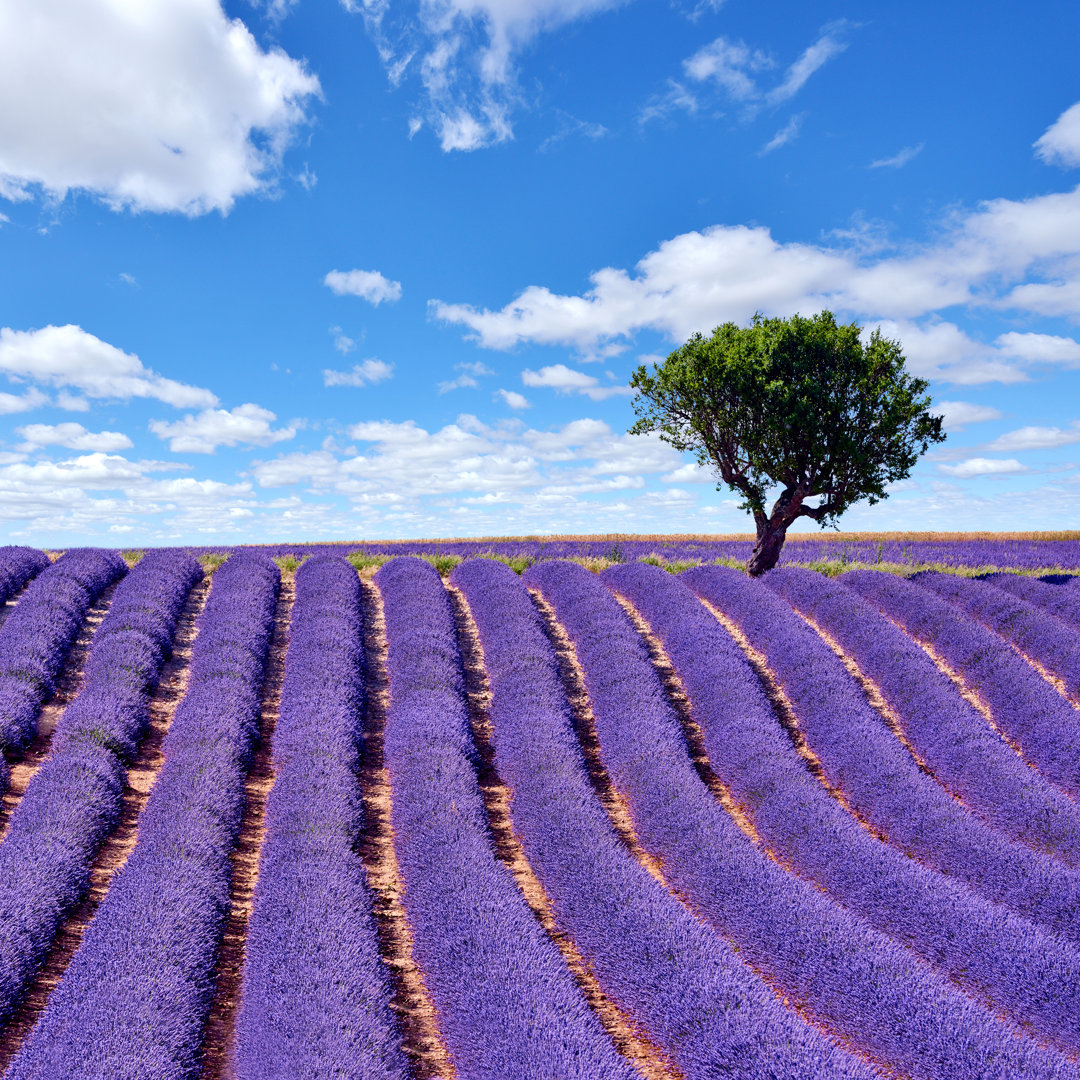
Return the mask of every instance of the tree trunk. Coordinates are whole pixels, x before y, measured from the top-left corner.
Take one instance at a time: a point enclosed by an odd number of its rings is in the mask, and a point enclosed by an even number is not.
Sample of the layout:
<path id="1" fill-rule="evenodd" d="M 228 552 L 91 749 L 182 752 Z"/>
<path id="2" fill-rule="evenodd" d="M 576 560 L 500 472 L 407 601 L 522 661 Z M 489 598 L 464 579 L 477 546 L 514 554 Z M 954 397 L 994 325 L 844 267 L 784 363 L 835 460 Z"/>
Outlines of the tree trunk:
<path id="1" fill-rule="evenodd" d="M 786 538 L 787 523 L 768 521 L 759 526 L 757 539 L 747 568 L 750 576 L 759 576 L 776 565 Z"/>

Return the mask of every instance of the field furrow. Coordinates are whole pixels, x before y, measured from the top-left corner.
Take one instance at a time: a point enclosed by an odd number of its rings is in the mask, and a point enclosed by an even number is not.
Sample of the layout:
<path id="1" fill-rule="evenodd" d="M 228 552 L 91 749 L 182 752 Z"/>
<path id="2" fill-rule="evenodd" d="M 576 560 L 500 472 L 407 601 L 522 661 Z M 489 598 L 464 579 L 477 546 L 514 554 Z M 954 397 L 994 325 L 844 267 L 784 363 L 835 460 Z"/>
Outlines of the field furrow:
<path id="1" fill-rule="evenodd" d="M 752 671 L 734 644 L 686 586 L 660 571 L 643 565 L 608 569 L 602 578 L 638 610 L 669 654 L 687 692 L 691 713 L 698 719 L 709 758 L 760 835 L 789 869 L 826 890 L 833 898 L 912 950 L 995 1012 L 1007 1014 L 1038 1036 L 1072 1052 L 1080 1043 L 1074 1009 L 1080 1005 L 1080 954 L 1038 927 L 873 839 L 832 801 L 788 750 Z"/>
<path id="2" fill-rule="evenodd" d="M 647 857 L 599 759 L 588 763 L 580 737 L 591 725 L 587 697 L 573 670 L 573 648 L 559 633 L 512 572 L 493 563 L 478 561 L 459 566 L 451 578 L 467 597 L 477 623 L 493 690 L 492 712 L 496 766 L 512 792 L 510 811 L 525 851 L 553 905 L 556 919 L 564 926 L 606 992 L 686 1078 L 731 1077 L 870 1077 L 876 1071 L 834 1046 L 780 1003 L 774 993 L 737 957 L 731 947 L 670 891 L 658 862 L 645 865 L 634 853 Z"/>
<path id="3" fill-rule="evenodd" d="M 6 954 L 8 976 L 33 970 L 34 957 L 44 954 L 0 1035 L 0 1074 L 21 1046 L 68 967 L 115 873 L 123 866 L 135 844 L 138 817 L 162 762 L 161 745 L 186 683 L 196 620 L 204 605 L 210 580 L 198 581 L 199 571 L 193 560 L 179 560 L 159 574 L 152 559 L 125 579 L 111 618 L 102 629 L 100 645 L 107 655 L 118 638 L 128 636 L 122 624 L 125 608 L 148 611 L 147 595 L 163 598 L 156 619 L 159 643 L 170 650 L 167 661 L 162 648 L 156 686 L 146 685 L 147 703 L 141 702 L 139 692 L 126 697 L 128 708 L 115 710 L 114 740 L 90 739 L 95 743 L 120 743 L 121 730 L 145 717 L 145 734 L 138 738 L 136 756 L 118 758 L 119 769 L 110 768 L 111 751 L 104 744 L 87 758 L 78 745 L 86 742 L 85 721 L 102 718 L 98 709 L 69 710 L 61 720 L 60 736 L 65 740 L 35 783 L 32 797 L 16 820 L 14 842 L 32 840 L 27 853 L 34 862 L 33 886 L 38 896 L 27 893 L 22 902 L 23 925 L 34 925 L 26 915 L 36 907 L 35 953 L 28 953 L 18 969 L 11 953 Z M 109 664 L 98 664 L 86 689 L 89 697 L 107 698 L 118 689 L 109 676 Z M 37 848 L 48 839 L 48 850 L 68 852 L 67 858 L 53 859 L 51 889 L 44 889 L 48 865 Z M 26 870 L 0 846 L 0 865 L 16 883 Z M 49 829 L 49 809 L 69 801 L 68 812 Z M 153 684 L 153 654 L 145 681 Z M 42 895 L 53 897 L 52 903 L 41 904 Z"/>
<path id="4" fill-rule="evenodd" d="M 878 686 L 916 760 L 923 761 L 935 779 L 983 821 L 1019 841 L 1080 868 L 1080 806 L 1029 768 L 998 734 L 983 711 L 960 694 L 948 675 L 904 632 L 842 584 L 792 567 L 769 574 L 765 582 L 844 649 L 862 672 Z"/>
<path id="5" fill-rule="evenodd" d="M 259 697 L 268 653 L 279 578 L 277 568 L 262 555 L 239 552 L 215 571 L 213 588 L 200 621 L 187 690 L 162 746 L 166 758 L 139 820 L 137 844 L 124 866 L 116 875 L 65 975 L 6 1073 L 9 1080 L 74 1075 L 90 1080 L 192 1078 L 200 1067 L 199 1050 L 214 992 L 214 968 L 229 901 L 230 857 L 241 821 L 245 778 L 258 723 Z"/>
<path id="6" fill-rule="evenodd" d="M 373 911 L 379 954 L 388 973 L 392 992 L 391 1009 L 397 1016 L 403 1051 L 408 1057 L 411 1080 L 454 1080 L 454 1070 L 438 1021 L 435 1007 L 414 955 L 414 937 L 402 899 L 405 889 L 394 845 L 392 815 L 392 792 L 384 752 L 386 722 L 390 696 L 385 617 L 380 590 L 369 580 L 361 580 L 365 687 L 359 774 L 362 804 L 361 830 L 357 847 L 373 897 Z"/>
<path id="7" fill-rule="evenodd" d="M 478 780 L 452 609 L 438 573 L 425 561 L 404 558 L 387 564 L 374 576 L 385 606 L 390 691 L 384 748 L 391 786 L 393 838 L 405 892 L 403 899 L 414 939 L 414 954 L 439 1015 L 441 1030 L 459 1078 L 516 1076 L 554 1080 L 615 1078 L 631 1080 L 634 1072 L 618 1055 L 555 947 L 533 916 L 506 866 L 493 853 Z"/>

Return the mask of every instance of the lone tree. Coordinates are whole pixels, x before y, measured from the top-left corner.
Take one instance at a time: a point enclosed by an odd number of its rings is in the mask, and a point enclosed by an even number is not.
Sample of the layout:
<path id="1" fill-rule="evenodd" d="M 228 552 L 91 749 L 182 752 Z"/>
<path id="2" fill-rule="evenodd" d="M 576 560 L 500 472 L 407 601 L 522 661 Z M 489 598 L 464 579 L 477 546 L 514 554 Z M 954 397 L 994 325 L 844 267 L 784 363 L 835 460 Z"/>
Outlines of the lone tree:
<path id="1" fill-rule="evenodd" d="M 630 433 L 659 431 L 662 439 L 681 451 L 695 451 L 700 464 L 713 467 L 724 483 L 744 496 L 740 506 L 754 515 L 757 538 L 747 570 L 755 576 L 775 566 L 790 525 L 802 515 L 831 526 L 851 504 L 865 498 L 872 504 L 887 497 L 886 485 L 907 477 L 919 456 L 933 443 L 944 441 L 941 417 L 929 414 L 928 383 L 906 373 L 901 345 L 875 331 L 864 345 L 857 323 L 838 325 L 830 311 L 810 317 L 766 318 L 757 313 L 748 328 L 725 322 L 708 339 L 697 333 L 650 373 L 643 365 L 631 376 L 637 420 Z M 765 507 L 768 494 L 781 489 L 770 511 Z"/>

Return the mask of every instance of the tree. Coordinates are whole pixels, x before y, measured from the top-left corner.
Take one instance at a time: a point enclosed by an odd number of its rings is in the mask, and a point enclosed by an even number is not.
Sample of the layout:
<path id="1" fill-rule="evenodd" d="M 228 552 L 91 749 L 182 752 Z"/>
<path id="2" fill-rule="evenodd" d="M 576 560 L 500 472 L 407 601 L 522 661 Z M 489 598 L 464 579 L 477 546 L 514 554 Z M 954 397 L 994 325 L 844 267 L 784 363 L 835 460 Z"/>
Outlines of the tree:
<path id="1" fill-rule="evenodd" d="M 637 420 L 630 433 L 659 432 L 662 439 L 681 451 L 696 451 L 699 464 L 712 467 L 724 484 L 742 494 L 740 506 L 753 514 L 758 537 L 747 569 L 755 576 L 775 566 L 791 523 L 805 516 L 831 526 L 851 504 L 865 498 L 871 505 L 887 497 L 886 485 L 906 478 L 920 455 L 933 443 L 944 441 L 941 417 L 929 414 L 928 382 L 908 375 L 900 344 L 875 330 L 864 345 L 857 323 L 838 325 L 830 311 L 810 317 L 766 318 L 757 313 L 748 328 L 725 322 L 708 339 L 697 333 L 650 373 L 643 365 L 631 376 Z M 767 496 L 781 488 L 770 511 L 766 509 Z"/>

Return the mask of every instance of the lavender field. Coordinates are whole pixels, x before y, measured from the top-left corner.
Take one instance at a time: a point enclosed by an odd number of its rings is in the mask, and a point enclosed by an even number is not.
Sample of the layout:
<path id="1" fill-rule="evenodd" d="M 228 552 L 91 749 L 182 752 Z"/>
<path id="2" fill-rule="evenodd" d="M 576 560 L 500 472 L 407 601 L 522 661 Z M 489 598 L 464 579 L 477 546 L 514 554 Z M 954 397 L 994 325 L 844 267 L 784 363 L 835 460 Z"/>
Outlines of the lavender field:
<path id="1" fill-rule="evenodd" d="M 790 542 L 783 565 L 756 580 L 728 564 L 746 556 L 740 541 L 604 538 L 145 551 L 0 549 L 0 1076 L 5 1080 L 759 1080 L 907 1078 L 911 1080 L 1080 1080 L 1080 574 L 1080 538 L 906 538 Z"/>

